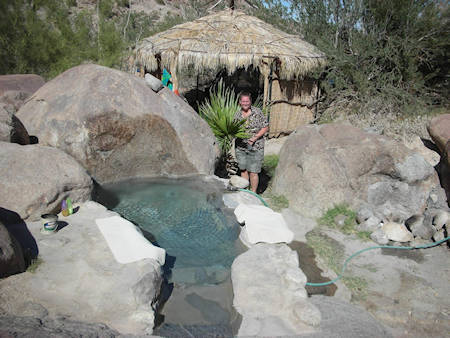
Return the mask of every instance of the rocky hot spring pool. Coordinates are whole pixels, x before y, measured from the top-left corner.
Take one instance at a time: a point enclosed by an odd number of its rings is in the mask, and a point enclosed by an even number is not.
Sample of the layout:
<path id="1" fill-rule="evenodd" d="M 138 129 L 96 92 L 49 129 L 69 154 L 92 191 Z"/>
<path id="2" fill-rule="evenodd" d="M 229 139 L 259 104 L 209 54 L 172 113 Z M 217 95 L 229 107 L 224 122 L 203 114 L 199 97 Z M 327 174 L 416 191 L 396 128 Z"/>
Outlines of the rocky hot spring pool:
<path id="1" fill-rule="evenodd" d="M 166 263 L 164 267 L 166 286 L 162 293 L 162 301 L 164 305 L 160 307 L 155 334 L 166 336 L 177 336 L 187 329 L 193 335 L 211 334 L 226 336 L 233 334 L 232 328 L 238 319 L 232 307 L 233 297 L 230 278 L 230 267 L 235 257 L 245 250 L 238 238 L 240 230 L 232 210 L 225 207 L 222 201 L 223 185 L 219 182 L 207 182 L 202 177 L 177 179 L 137 179 L 104 185 L 96 191 L 96 200 L 135 224 L 140 228 L 147 239 L 166 250 Z"/>

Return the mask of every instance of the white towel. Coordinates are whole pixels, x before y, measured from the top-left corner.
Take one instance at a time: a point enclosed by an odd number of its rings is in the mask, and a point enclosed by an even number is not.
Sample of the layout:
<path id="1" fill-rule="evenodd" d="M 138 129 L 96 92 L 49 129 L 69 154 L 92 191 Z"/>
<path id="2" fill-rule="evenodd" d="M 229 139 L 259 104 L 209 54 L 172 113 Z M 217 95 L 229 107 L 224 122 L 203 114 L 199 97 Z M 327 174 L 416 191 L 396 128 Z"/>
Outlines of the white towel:
<path id="1" fill-rule="evenodd" d="M 239 223 L 245 222 L 244 230 L 249 243 L 254 244 L 261 242 L 270 243 L 289 243 L 293 240 L 294 236 L 293 232 L 288 227 L 282 215 L 265 206 L 251 205 L 240 204 L 234 211 L 235 214 Z"/>
<path id="2" fill-rule="evenodd" d="M 160 265 L 164 265 L 165 261 L 165 250 L 151 244 L 136 228 L 136 226 L 127 220 L 119 216 L 112 216 L 112 217 L 96 219 L 96 223 L 100 231 L 104 237 L 115 259 L 121 264 L 125 264 L 141 260 L 145 258 L 150 258 L 156 260 Z"/>

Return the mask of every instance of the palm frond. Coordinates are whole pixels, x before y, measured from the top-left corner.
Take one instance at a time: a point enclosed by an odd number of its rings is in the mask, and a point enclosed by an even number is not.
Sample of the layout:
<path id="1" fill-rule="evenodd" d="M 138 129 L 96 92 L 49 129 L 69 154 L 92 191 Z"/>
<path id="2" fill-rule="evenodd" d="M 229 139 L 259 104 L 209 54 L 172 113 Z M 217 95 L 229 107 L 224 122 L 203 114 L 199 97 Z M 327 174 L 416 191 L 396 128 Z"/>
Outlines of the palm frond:
<path id="1" fill-rule="evenodd" d="M 199 106 L 199 111 L 201 116 L 209 125 L 217 139 L 223 155 L 225 155 L 230 151 L 233 138 L 246 138 L 247 136 L 244 125 L 245 121 L 234 120 L 236 112 L 240 109 L 238 98 L 232 89 L 224 87 L 222 80 L 220 80 L 216 87 L 210 89 L 210 98 Z"/>

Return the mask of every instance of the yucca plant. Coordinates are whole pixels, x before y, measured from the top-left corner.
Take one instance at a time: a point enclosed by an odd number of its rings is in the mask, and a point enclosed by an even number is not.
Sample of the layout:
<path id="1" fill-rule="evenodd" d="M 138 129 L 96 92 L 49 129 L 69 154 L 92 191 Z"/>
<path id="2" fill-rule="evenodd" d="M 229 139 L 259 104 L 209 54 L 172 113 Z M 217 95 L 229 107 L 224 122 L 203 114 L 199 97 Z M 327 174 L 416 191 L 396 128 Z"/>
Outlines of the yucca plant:
<path id="1" fill-rule="evenodd" d="M 201 116 L 209 125 L 217 139 L 221 150 L 221 154 L 223 158 L 227 158 L 231 149 L 233 139 L 238 138 L 247 138 L 244 125 L 245 121 L 237 121 L 233 119 L 236 113 L 240 108 L 237 96 L 231 88 L 226 88 L 223 84 L 222 80 L 220 80 L 216 87 L 210 88 L 210 97 L 203 103 L 199 107 L 199 112 Z"/>

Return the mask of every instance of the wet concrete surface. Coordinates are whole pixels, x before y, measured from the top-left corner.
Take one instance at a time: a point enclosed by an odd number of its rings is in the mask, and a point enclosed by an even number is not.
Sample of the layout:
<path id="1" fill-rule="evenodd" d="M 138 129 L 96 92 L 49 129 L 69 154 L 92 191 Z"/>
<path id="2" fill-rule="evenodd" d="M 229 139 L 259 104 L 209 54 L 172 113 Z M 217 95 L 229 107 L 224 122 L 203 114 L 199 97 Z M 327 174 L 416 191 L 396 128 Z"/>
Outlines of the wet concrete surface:
<path id="1" fill-rule="evenodd" d="M 323 271 L 318 267 L 315 258 L 315 254 L 313 248 L 303 242 L 298 241 L 294 241 L 287 245 L 292 249 L 296 251 L 299 257 L 299 264 L 301 269 L 307 277 L 307 282 L 319 283 L 323 283 L 331 280 L 321 275 Z M 332 284 L 327 286 L 321 286 L 317 287 L 313 286 L 306 286 L 306 290 L 309 296 L 314 295 L 320 295 L 333 296 L 337 289 L 336 284 Z"/>
<path id="2" fill-rule="evenodd" d="M 160 308 L 158 316 L 158 327 L 154 330 L 154 334 L 166 337 L 184 337 L 188 336 L 215 337 L 231 337 L 236 334 L 240 324 L 240 316 L 234 309 L 232 305 L 233 301 L 233 293 L 230 277 L 222 283 L 202 285 L 186 284 L 168 285 L 171 289 L 170 296 Z"/>
<path id="3" fill-rule="evenodd" d="M 394 256 L 400 258 L 410 259 L 416 262 L 416 263 L 420 263 L 424 262 L 424 257 L 423 252 L 416 249 L 407 250 L 405 249 L 381 249 L 381 253 L 384 255 L 390 256 Z"/>

